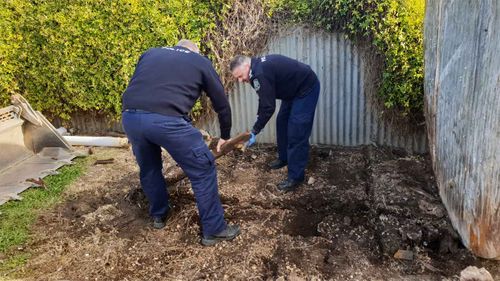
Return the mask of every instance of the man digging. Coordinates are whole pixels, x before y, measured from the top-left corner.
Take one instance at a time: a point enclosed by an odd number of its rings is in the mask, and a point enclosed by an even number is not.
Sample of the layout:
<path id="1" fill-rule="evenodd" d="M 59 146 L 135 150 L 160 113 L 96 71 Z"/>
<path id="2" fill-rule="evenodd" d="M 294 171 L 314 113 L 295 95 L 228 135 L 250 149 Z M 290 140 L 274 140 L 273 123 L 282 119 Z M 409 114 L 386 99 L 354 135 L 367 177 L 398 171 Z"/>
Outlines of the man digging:
<path id="1" fill-rule="evenodd" d="M 221 82 L 210 61 L 199 54 L 199 48 L 190 40 L 182 40 L 174 47 L 152 48 L 140 56 L 134 73 L 122 98 L 122 120 L 124 129 L 132 145 L 133 152 L 140 168 L 140 182 L 150 205 L 149 211 L 153 221 L 153 227 L 159 229 L 163 228 L 169 211 L 169 198 L 165 181 L 162 171 L 161 147 L 165 148 L 186 174 L 191 182 L 198 209 L 201 222 L 202 236 L 201 243 L 206 246 L 215 244 L 219 241 L 233 239 L 241 233 L 238 225 L 228 225 L 224 218 L 224 212 L 218 192 L 215 158 L 204 142 L 200 131 L 193 127 L 188 117 L 190 111 L 203 90 L 211 100 L 218 117 L 220 125 L 221 137 L 217 146 L 217 150 L 230 139 L 231 121 L 231 110 Z"/>

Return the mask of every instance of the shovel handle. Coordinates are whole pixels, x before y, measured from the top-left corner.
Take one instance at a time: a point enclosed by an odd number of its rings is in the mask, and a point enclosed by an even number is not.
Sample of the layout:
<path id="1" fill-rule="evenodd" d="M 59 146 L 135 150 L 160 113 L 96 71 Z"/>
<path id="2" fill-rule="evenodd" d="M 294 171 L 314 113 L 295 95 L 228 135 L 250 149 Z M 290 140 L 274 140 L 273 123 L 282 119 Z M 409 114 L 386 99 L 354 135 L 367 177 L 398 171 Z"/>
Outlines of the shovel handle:
<path id="1" fill-rule="evenodd" d="M 211 150 L 212 153 L 216 159 L 217 159 L 225 155 L 234 149 L 237 144 L 243 143 L 249 140 L 251 134 L 248 132 L 244 132 L 231 139 L 222 146 L 220 152 L 217 152 L 216 149 Z M 179 181 L 185 178 L 186 176 L 182 169 L 179 167 L 177 167 L 172 174 L 165 178 L 166 182 L 170 185 Z"/>

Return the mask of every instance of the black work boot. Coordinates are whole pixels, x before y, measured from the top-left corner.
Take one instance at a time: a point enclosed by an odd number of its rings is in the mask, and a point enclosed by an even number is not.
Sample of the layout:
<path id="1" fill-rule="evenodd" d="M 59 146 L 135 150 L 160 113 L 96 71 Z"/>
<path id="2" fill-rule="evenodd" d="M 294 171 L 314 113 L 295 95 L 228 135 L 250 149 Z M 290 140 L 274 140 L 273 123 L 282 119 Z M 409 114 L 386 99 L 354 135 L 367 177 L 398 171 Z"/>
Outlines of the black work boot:
<path id="1" fill-rule="evenodd" d="M 203 236 L 201 242 L 202 245 L 207 246 L 212 246 L 216 244 L 217 242 L 224 241 L 232 240 L 233 239 L 240 234 L 240 229 L 239 225 L 227 225 L 226 229 L 214 235 L 207 236 Z"/>
<path id="2" fill-rule="evenodd" d="M 153 217 L 153 228 L 157 229 L 161 229 L 165 227 L 166 225 L 166 216 L 164 217 Z"/>
<path id="3" fill-rule="evenodd" d="M 285 161 L 279 160 L 281 159 L 277 159 L 269 163 L 269 168 L 272 169 L 279 169 L 286 166 L 287 164 L 287 162 Z"/>
<path id="4" fill-rule="evenodd" d="M 277 187 L 279 191 L 284 192 L 294 191 L 302 182 L 303 181 L 296 181 L 291 179 L 287 179 L 279 183 Z"/>
<path id="5" fill-rule="evenodd" d="M 157 229 L 161 229 L 165 227 L 166 226 L 166 222 L 169 218 L 171 215 L 172 205 L 170 204 L 168 204 L 167 213 L 163 216 L 154 216 L 152 217 L 153 225 L 152 223 L 153 228 Z"/>

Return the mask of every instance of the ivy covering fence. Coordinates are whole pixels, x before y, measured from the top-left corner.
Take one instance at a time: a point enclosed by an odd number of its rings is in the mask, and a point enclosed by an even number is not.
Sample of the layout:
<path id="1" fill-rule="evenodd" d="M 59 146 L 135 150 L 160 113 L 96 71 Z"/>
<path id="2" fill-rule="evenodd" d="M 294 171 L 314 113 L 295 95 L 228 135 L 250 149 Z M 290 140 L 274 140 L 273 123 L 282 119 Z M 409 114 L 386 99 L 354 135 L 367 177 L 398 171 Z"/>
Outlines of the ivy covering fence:
<path id="1" fill-rule="evenodd" d="M 78 112 L 90 112 L 115 118 L 119 117 L 121 96 L 133 71 L 139 55 L 148 48 L 156 46 L 172 45 L 182 38 L 188 38 L 201 43 L 201 48 L 213 61 L 219 72 L 227 72 L 226 61 L 236 53 L 256 53 L 262 50 L 261 36 L 243 36 L 245 32 L 256 32 L 244 25 L 257 13 L 262 16 L 256 19 L 262 23 L 259 32 L 276 29 L 275 23 L 295 22 L 308 24 L 327 31 L 340 30 L 353 38 L 363 37 L 369 40 L 375 49 L 384 59 L 379 95 L 386 107 L 396 109 L 404 115 L 421 113 L 423 105 L 423 71 L 422 26 L 424 10 L 424 0 L 312 0 L 308 1 L 290 0 L 237 1 L 225 0 L 112 0 L 2 0 L 0 5 L 0 102 L 3 106 L 7 104 L 11 93 L 19 93 L 25 96 L 35 108 L 50 116 L 65 119 Z M 238 45 L 229 34 L 238 34 Z M 224 79 L 224 84 L 229 87 L 228 79 Z M 248 50 L 249 46 L 255 46 L 254 50 Z"/>
<path id="2" fill-rule="evenodd" d="M 351 39 L 362 38 L 368 39 L 374 47 L 376 51 L 382 55 L 384 64 L 379 91 L 382 101 L 387 108 L 394 108 L 405 115 L 421 115 L 423 107 L 423 23 L 425 11 L 425 0 L 313 0 L 309 1 L 293 0 L 282 0 L 279 8 L 288 12 L 296 22 L 306 22 L 314 26 L 328 31 L 339 30 L 344 31 Z"/>

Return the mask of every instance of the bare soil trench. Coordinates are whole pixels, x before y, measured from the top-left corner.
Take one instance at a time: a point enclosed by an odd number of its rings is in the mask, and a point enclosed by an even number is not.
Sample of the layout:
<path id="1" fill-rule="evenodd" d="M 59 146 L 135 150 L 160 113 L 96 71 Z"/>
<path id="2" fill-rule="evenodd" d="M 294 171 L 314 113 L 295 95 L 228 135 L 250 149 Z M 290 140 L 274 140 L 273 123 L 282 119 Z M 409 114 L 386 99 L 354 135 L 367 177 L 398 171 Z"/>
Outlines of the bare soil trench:
<path id="1" fill-rule="evenodd" d="M 106 165 L 93 165 L 66 193 L 66 201 L 38 218 L 29 243 L 22 250 L 30 253 L 31 259 L 16 274 L 28 280 L 319 280 L 457 280 L 461 270 L 470 265 L 487 268 L 496 280 L 500 280 L 500 270 L 497 262 L 476 258 L 463 247 L 448 220 L 446 212 L 439 199 L 428 159 L 395 150 L 371 147 L 345 148 L 333 147 L 313 148 L 307 176 L 314 179 L 294 193 L 280 194 L 275 185 L 286 176 L 286 168 L 276 171 L 267 170 L 266 165 L 275 155 L 274 147 L 260 146 L 244 152 L 236 151 L 218 160 L 220 192 L 227 219 L 242 226 L 242 234 L 234 241 L 221 243 L 214 247 L 202 247 L 199 243 L 199 229 L 197 212 L 189 181 L 184 180 L 171 187 L 171 200 L 173 212 L 165 229 L 155 230 L 151 228 L 147 212 L 147 203 L 139 188 L 138 170 L 131 151 L 123 149 L 96 149 L 97 158 L 114 157 L 115 163 Z M 414 255 L 412 260 L 397 259 L 392 256 L 399 249 L 413 251 Z"/>

